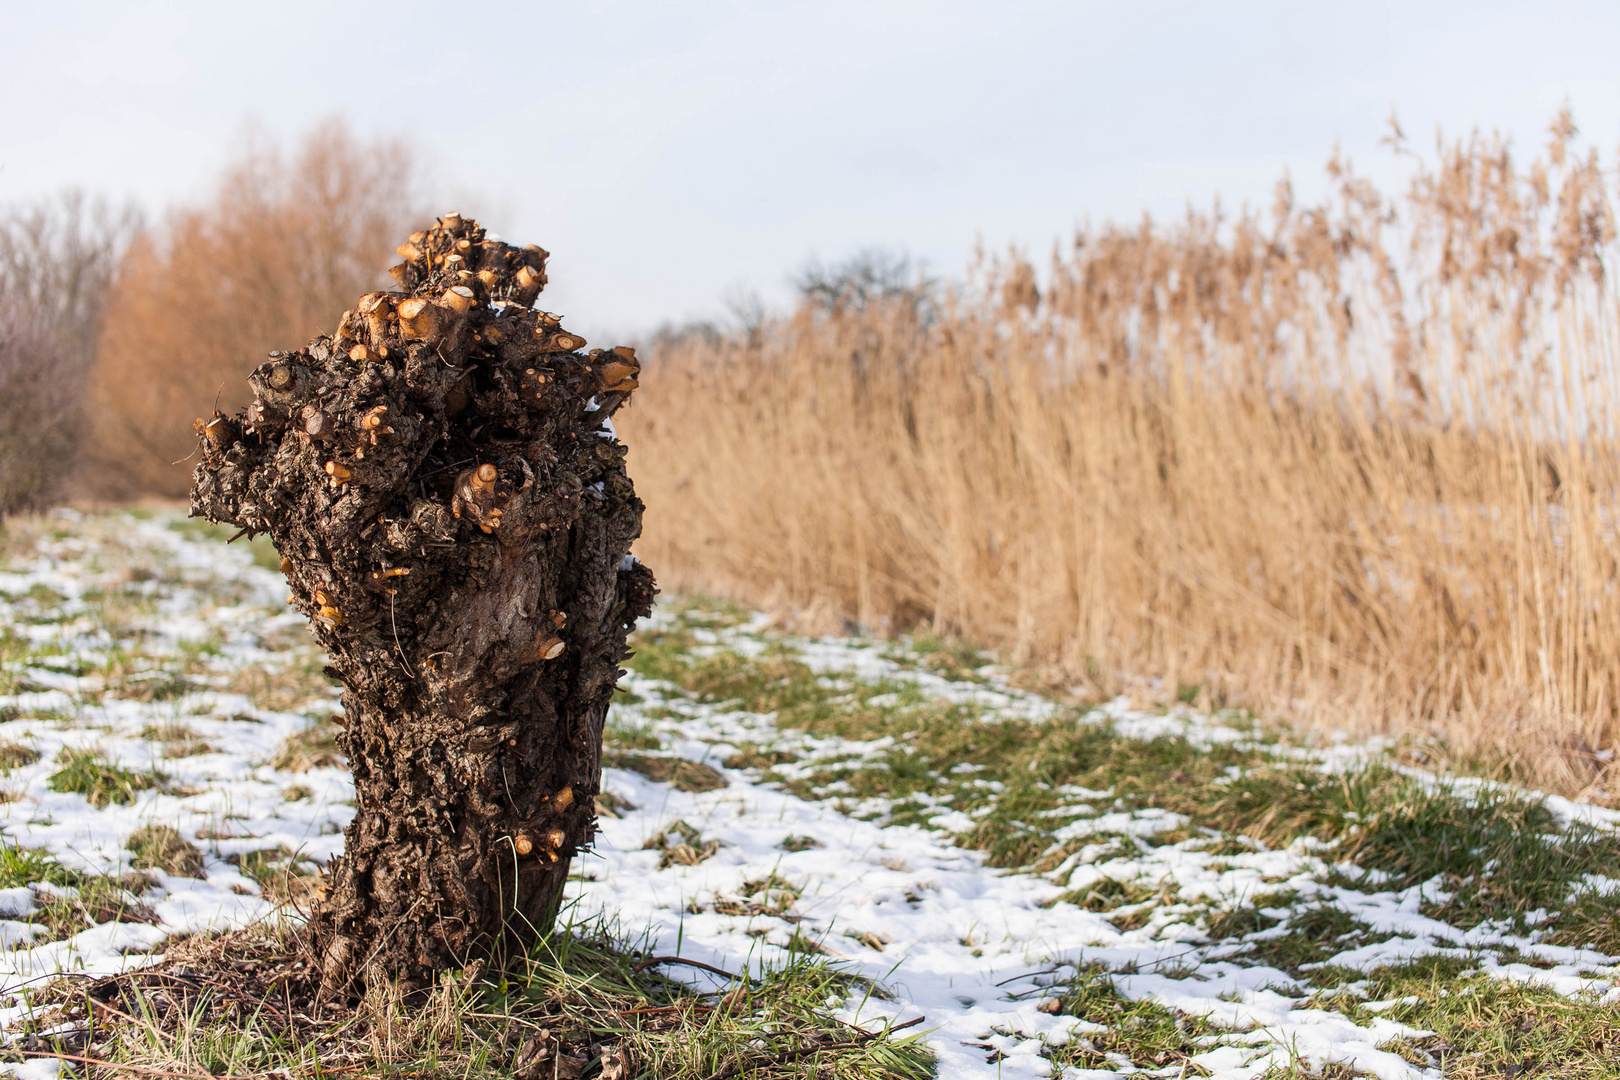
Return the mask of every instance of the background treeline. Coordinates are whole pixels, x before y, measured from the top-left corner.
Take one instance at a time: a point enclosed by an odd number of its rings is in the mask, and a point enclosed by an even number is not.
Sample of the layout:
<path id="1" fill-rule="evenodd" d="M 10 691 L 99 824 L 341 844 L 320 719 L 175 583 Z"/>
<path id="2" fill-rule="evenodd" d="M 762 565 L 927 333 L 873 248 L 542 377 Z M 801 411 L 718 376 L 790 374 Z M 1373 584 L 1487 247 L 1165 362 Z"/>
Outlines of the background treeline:
<path id="1" fill-rule="evenodd" d="M 9 511 L 43 506 L 60 497 L 83 443 L 87 380 L 96 355 L 108 294 L 119 272 L 123 253 L 139 224 L 133 209 L 115 210 L 76 191 L 28 206 L 0 211 L 0 517 Z"/>
<path id="2" fill-rule="evenodd" d="M 176 210 L 155 225 L 145 225 L 133 209 L 115 210 L 76 193 L 0 213 L 0 514 L 47 504 L 66 495 L 118 499 L 146 496 L 183 497 L 190 488 L 193 418 L 245 405 L 245 376 L 274 348 L 295 347 L 335 323 L 358 295 L 379 285 L 395 245 L 427 217 L 415 192 L 413 159 L 403 143 L 360 140 L 339 122 L 314 130 L 290 156 L 271 145 L 252 146 L 226 171 L 206 205 Z"/>
<path id="3" fill-rule="evenodd" d="M 1392 195 L 1330 161 L 1331 195 L 1302 206 L 1284 182 L 1268 210 L 1083 232 L 1039 270 L 1019 254 L 980 258 L 962 281 L 941 284 L 882 252 L 803 272 L 795 310 L 777 314 L 744 300 L 732 325 L 668 329 L 648 336 L 643 389 L 620 425 L 649 514 L 639 550 L 669 591 L 701 589 L 795 615 L 807 625 L 895 632 L 924 627 L 990 645 L 1090 696 L 1129 691 L 1206 705 L 1238 704 L 1320 725 L 1440 735 L 1427 749 L 1575 793 L 1609 788 L 1620 707 L 1620 592 L 1615 589 L 1620 307 L 1611 270 L 1617 251 L 1612 183 L 1562 116 L 1535 160 L 1517 161 L 1499 141 L 1477 138 L 1417 155 L 1395 134 L 1413 182 Z M 63 491 L 115 498 L 186 491 L 193 417 L 241 404 L 242 377 L 271 349 L 304 343 L 378 280 L 395 244 L 424 218 L 404 148 L 363 144 L 334 124 L 290 157 L 252 153 L 224 178 L 213 202 L 140 229 L 132 218 L 69 199 L 6 217 L 0 297 L 0 433 L 4 506 L 38 505 Z"/>

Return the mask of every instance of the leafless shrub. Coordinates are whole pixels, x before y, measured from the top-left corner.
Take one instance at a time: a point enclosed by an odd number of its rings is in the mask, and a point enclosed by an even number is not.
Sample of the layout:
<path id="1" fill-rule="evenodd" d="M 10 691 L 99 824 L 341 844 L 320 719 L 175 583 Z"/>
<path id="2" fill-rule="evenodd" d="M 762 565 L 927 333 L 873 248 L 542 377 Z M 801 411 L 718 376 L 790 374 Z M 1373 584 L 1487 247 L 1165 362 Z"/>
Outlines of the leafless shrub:
<path id="1" fill-rule="evenodd" d="M 109 288 L 138 218 L 132 209 L 117 210 L 72 190 L 60 196 L 0 212 L 0 514 L 46 505 L 61 492 L 61 483 L 77 459 L 85 382 Z"/>
<path id="2" fill-rule="evenodd" d="M 814 258 L 805 265 L 795 279 L 796 286 L 805 300 L 828 309 L 864 310 L 868 305 L 878 301 L 912 297 L 927 293 L 934 284 L 921 273 L 907 253 L 874 247 L 862 249 L 841 262 L 829 266 Z"/>
<path id="3" fill-rule="evenodd" d="M 812 258 L 793 281 L 804 303 L 830 313 L 860 312 L 879 305 L 909 309 L 924 321 L 932 320 L 938 284 L 907 253 L 878 247 L 869 247 L 856 252 L 843 261 L 829 265 Z M 755 312 L 755 324 L 757 328 L 759 312 Z"/>
<path id="4" fill-rule="evenodd" d="M 72 457 L 74 442 L 72 435 L 78 403 L 65 353 L 42 314 L 20 303 L 6 303 L 0 307 L 0 514 L 33 507 L 48 499 L 56 480 L 63 472 L 62 459 Z"/>

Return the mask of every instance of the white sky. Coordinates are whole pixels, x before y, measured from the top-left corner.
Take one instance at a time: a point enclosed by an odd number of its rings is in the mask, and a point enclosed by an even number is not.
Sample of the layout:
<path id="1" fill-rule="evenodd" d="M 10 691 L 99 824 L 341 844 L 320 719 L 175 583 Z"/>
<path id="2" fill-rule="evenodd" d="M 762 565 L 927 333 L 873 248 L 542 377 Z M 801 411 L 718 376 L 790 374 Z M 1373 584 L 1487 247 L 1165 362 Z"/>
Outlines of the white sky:
<path id="1" fill-rule="evenodd" d="M 1620 3 L 1166 3 L 905 2 L 459 3 L 0 3 L 0 96 L 9 106 L 0 145 L 0 202 L 37 197 L 68 184 L 161 207 L 205 194 L 252 121 L 290 140 L 326 116 L 345 115 L 362 134 L 404 134 L 431 164 L 433 189 L 513 242 L 538 242 L 554 253 L 546 303 L 585 335 L 722 312 L 720 296 L 740 284 L 785 302 L 788 277 L 812 255 L 831 262 L 866 244 L 906 249 L 947 277 L 963 270 L 977 241 L 1045 253 L 1078 222 L 1178 215 L 1188 202 L 1264 205 L 1285 166 L 1302 195 L 1320 193 L 1322 165 L 1337 140 L 1363 173 L 1394 175 L 1378 140 L 1392 106 L 1415 143 L 1477 127 L 1511 133 L 1522 154 L 1540 148 L 1547 120 L 1568 99 L 1585 136 L 1612 162 L 1620 142 Z"/>

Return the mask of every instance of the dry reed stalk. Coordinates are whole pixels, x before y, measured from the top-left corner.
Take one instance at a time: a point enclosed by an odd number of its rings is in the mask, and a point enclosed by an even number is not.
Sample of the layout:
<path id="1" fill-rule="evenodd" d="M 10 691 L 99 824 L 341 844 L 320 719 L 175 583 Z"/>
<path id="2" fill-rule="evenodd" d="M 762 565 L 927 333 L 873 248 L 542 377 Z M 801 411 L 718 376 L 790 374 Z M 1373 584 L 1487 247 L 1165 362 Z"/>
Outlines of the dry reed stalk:
<path id="1" fill-rule="evenodd" d="M 1201 696 L 1332 727 L 1442 734 L 1453 755 L 1567 792 L 1603 793 L 1620 705 L 1620 597 L 1615 586 L 1619 297 L 1602 267 L 1617 254 L 1612 202 L 1594 156 L 1576 157 L 1566 115 L 1545 158 L 1520 172 L 1500 143 L 1480 140 L 1445 148 L 1402 199 L 1386 199 L 1335 160 L 1335 196 L 1322 206 L 1298 209 L 1284 184 L 1270 221 L 1191 216 L 1177 227 L 1084 235 L 1053 267 L 1044 297 L 1022 259 L 988 263 L 925 318 L 914 303 L 874 303 L 857 310 L 808 304 L 739 341 L 670 343 L 647 366 L 645 396 L 623 422 L 649 509 L 640 548 L 672 585 L 901 632 L 926 623 L 1111 692 L 1123 671 L 1160 677 L 1166 693 L 1197 684 Z"/>

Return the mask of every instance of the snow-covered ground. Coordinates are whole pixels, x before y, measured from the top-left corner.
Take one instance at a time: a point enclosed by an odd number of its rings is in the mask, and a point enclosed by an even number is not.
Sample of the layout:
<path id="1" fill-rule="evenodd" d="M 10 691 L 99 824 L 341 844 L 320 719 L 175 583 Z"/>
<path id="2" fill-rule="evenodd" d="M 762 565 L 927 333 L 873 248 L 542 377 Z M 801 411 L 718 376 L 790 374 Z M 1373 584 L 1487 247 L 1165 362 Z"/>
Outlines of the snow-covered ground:
<path id="1" fill-rule="evenodd" d="M 1146 841 L 1188 823 L 1164 809 L 1115 809 L 1111 791 L 1069 790 L 1055 837 L 1084 842 L 1055 871 L 1001 872 L 953 839 L 979 819 L 942 803 L 925 825 L 883 825 L 883 799 L 797 798 L 778 783 L 829 761 L 876 763 L 884 743 L 776 732 L 771 716 L 701 702 L 667 684 L 633 673 L 612 725 L 656 734 L 661 752 L 714 767 L 725 786 L 692 792 L 627 769 L 606 770 L 617 817 L 603 817 L 596 851 L 578 860 L 572 918 L 606 917 L 660 954 L 676 954 L 733 971 L 765 971 L 808 943 L 882 989 L 838 1004 L 842 1018 L 867 1025 L 919 1016 L 943 1077 L 1186 1075 L 1187 1062 L 1153 1071 L 1120 1058 L 1107 1070 L 1053 1067 L 1051 1049 L 1099 1033 L 1097 1024 L 1040 1007 L 1081 968 L 1101 967 L 1127 1000 L 1148 999 L 1220 1027 L 1190 1063 L 1217 1077 L 1258 1077 L 1271 1068 L 1337 1062 L 1388 1080 L 1441 1075 L 1387 1047 L 1397 1040 L 1420 1046 L 1428 1033 L 1397 1020 L 1401 1002 L 1355 1004 L 1356 985 L 1325 1007 L 1320 993 L 1281 969 L 1240 962 L 1243 943 L 1210 940 L 1199 919 L 1210 900 L 1229 905 L 1279 891 L 1345 911 L 1380 940 L 1347 946 L 1330 964 L 1364 971 L 1424 955 L 1457 956 L 1498 979 L 1535 983 L 1585 1003 L 1620 1001 L 1620 958 L 1545 942 L 1504 922 L 1459 929 L 1419 911 L 1440 889 L 1439 879 L 1397 892 L 1348 888 L 1329 847 L 1304 837 L 1284 849 L 1212 854 L 1208 835 L 1166 844 Z M 280 575 L 254 563 L 251 552 L 178 527 L 177 519 L 60 515 L 23 554 L 0 566 L 0 631 L 28 644 L 0 673 L 21 683 L 0 698 L 0 739 L 39 752 L 0 780 L 0 827 L 15 846 L 47 851 L 67 870 L 116 875 L 132 869 L 126 839 L 145 824 L 173 825 L 204 854 L 200 878 L 148 870 L 150 922 L 109 922 L 42 944 L 29 914 L 63 890 L 39 882 L 0 891 L 0 993 L 13 994 L 58 971 L 106 972 L 151 961 L 170 934 L 242 925 L 274 910 L 239 862 L 250 853 L 282 848 L 318 864 L 339 851 L 353 793 L 343 768 L 274 769 L 277 748 L 336 708 L 333 691 L 314 684 L 265 710 L 254 685 L 319 664 L 299 616 L 287 613 Z M 855 639 L 785 642 L 828 680 L 890 681 L 994 715 L 1044 722 L 1056 707 L 993 676 L 955 681 L 895 658 L 892 648 Z M 51 785 L 64 749 L 88 749 L 134 772 L 161 771 L 163 786 L 102 807 Z M 1206 717 L 1135 712 L 1121 701 L 1089 718 L 1135 738 L 1176 733 L 1199 745 L 1252 741 L 1252 734 Z M 1163 886 L 1169 901 L 1148 905 L 1131 930 L 1061 897 L 1103 879 Z M 800 756 L 765 782 L 761 773 L 722 765 L 741 745 L 791 745 Z M 756 622 L 709 632 L 703 646 L 750 655 L 782 642 Z M 182 726 L 210 750 L 166 759 L 162 734 Z M 1314 757 L 1327 770 L 1354 768 L 1366 748 L 1341 748 Z M 1557 812 L 1608 829 L 1613 815 L 1556 801 Z M 704 984 L 697 969 L 669 968 L 671 976 Z M 1589 888 L 1612 891 L 1620 882 L 1593 878 Z M 678 842 L 703 857 L 669 857 Z M 168 693 L 137 692 L 163 678 Z"/>
<path id="2" fill-rule="evenodd" d="M 641 809 L 603 824 L 602 858 L 586 865 L 599 880 L 579 892 L 583 907 L 616 913 L 626 927 L 656 927 L 656 946 L 733 970 L 770 959 L 766 943 L 785 947 L 794 935 L 812 934 L 853 970 L 892 989 L 893 999 L 851 1002 L 846 1020 L 925 1017 L 944 1077 L 1051 1076 L 1043 1049 L 1099 1029 L 1083 1020 L 1041 1012 L 1042 991 L 1082 965 L 1103 965 L 1126 998 L 1146 998 L 1229 1029 L 1190 1061 L 1218 1077 L 1255 1077 L 1297 1061 L 1313 1068 L 1337 1062 L 1388 1080 L 1440 1076 L 1380 1047 L 1432 1034 L 1379 1015 L 1359 1021 L 1312 1003 L 1313 990 L 1276 968 L 1233 963 L 1234 942 L 1211 942 L 1190 919 L 1197 899 L 1239 902 L 1263 893 L 1295 892 L 1294 903 L 1329 902 L 1386 940 L 1341 951 L 1325 963 L 1364 971 L 1429 955 L 1466 956 L 1487 973 L 1610 1004 L 1620 1000 L 1620 957 L 1546 944 L 1491 922 L 1463 931 L 1419 913 L 1423 900 L 1445 899 L 1436 881 L 1398 892 L 1365 892 L 1325 882 L 1337 865 L 1327 847 L 1304 837 L 1287 848 L 1216 857 L 1203 839 L 1153 846 L 1139 840 L 1186 823 L 1164 810 L 1107 811 L 1112 792 L 1072 791 L 1077 817 L 1053 837 L 1129 838 L 1129 855 L 1106 842 L 1084 847 L 1053 871 L 1039 876 L 986 869 L 983 856 L 949 840 L 975 822 L 943 807 L 926 828 L 874 824 L 727 773 L 727 788 L 687 794 L 615 769 L 606 787 Z M 981 705 L 987 716 L 1042 717 L 1050 703 L 1002 684 L 954 683 L 889 661 L 878 643 L 825 638 L 801 643 L 800 655 L 817 671 L 915 682 L 928 692 Z M 761 741 L 771 717 L 711 709 L 670 694 L 693 717 L 642 722 L 670 738 L 675 754 L 716 765 L 739 744 Z M 1103 916 L 1057 899 L 1102 879 L 1172 886 L 1178 902 L 1158 905 L 1144 926 L 1124 932 Z M 1180 736 L 1197 745 L 1252 742 L 1245 732 L 1206 717 L 1134 711 L 1122 700 L 1097 711 L 1092 719 L 1133 737 Z M 715 904 L 772 875 L 803 885 L 790 924 L 766 916 L 724 915 Z M 700 865 L 658 868 L 659 853 L 644 846 L 675 818 L 722 846 Z M 777 777 L 808 773 L 817 763 L 871 758 L 884 744 L 800 736 L 776 742 L 812 751 L 815 760 L 776 769 Z M 634 722 L 639 709 L 663 714 L 668 687 L 633 675 L 625 683 L 643 702 L 619 706 L 618 723 Z M 1355 768 L 1370 752 L 1344 745 L 1308 754 L 1328 770 Z M 758 649 L 758 620 L 712 640 L 745 654 Z M 1614 812 L 1552 800 L 1569 820 L 1615 824 Z M 1140 1072 L 1123 1059 L 1115 1070 L 1067 1069 L 1066 1080 Z M 797 852 L 783 850 L 788 836 L 814 836 L 825 846 Z M 844 808 L 868 818 L 882 809 L 867 800 Z M 1602 880 L 1591 887 L 1614 890 L 1620 882 Z"/>

